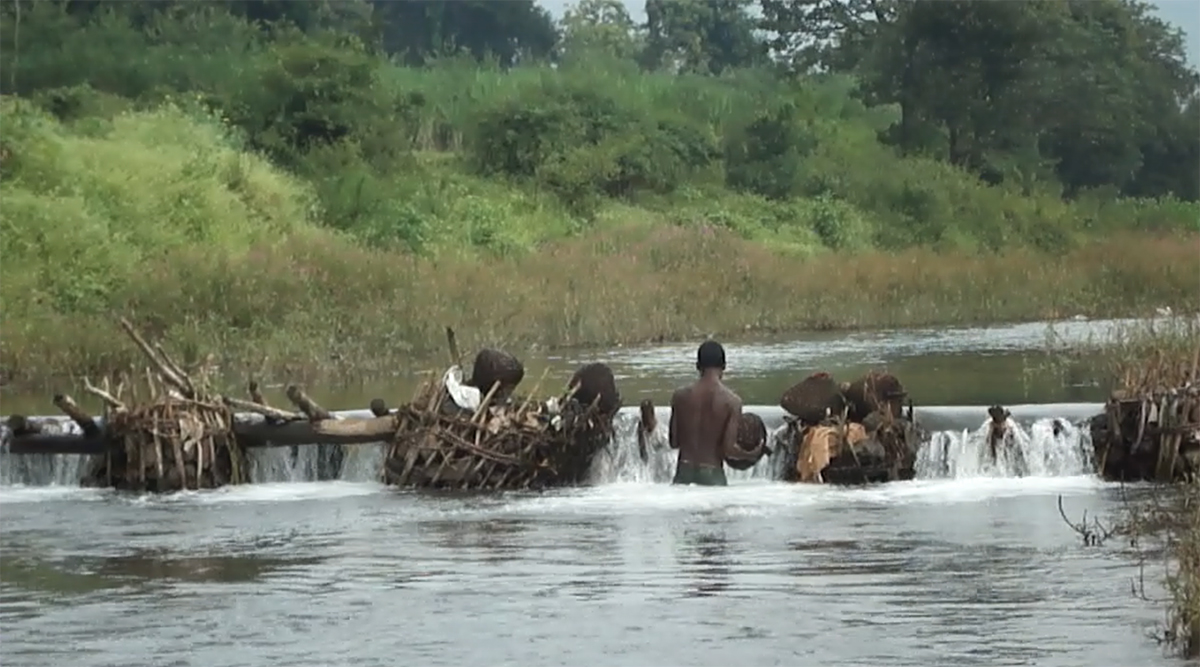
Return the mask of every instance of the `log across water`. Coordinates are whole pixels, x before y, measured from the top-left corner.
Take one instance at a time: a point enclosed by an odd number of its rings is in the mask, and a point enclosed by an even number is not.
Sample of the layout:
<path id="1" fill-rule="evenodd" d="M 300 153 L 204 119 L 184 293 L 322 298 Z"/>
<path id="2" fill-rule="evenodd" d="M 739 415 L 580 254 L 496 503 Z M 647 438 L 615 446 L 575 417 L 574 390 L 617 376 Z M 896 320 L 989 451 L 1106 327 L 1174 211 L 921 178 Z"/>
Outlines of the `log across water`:
<path id="1" fill-rule="evenodd" d="M 371 417 L 387 410 L 376 400 L 374 410 L 345 410 L 333 412 L 339 423 L 324 429 L 305 420 L 271 423 L 258 414 L 239 412 L 234 414 L 234 430 L 244 448 L 316 446 L 323 444 L 340 452 L 344 446 L 391 442 L 391 437 L 372 435 L 383 430 Z M 13 439 L 11 429 L 0 428 L 4 438 L 3 450 L 13 454 L 96 454 L 103 445 L 101 438 L 85 436 L 77 426 L 72 432 L 58 433 L 73 426 L 63 417 L 39 416 L 24 420 L 42 426 L 42 433 L 25 433 Z M 854 452 L 842 451 L 822 474 L 825 483 L 854 485 L 864 483 L 908 478 L 914 473 L 911 460 L 905 461 L 893 478 L 889 464 L 880 456 L 877 441 L 855 443 Z M 778 450 L 770 457 L 769 476 L 775 479 L 796 479 L 797 443 L 796 432 L 785 428 L 789 419 L 779 407 L 756 405 L 745 407 L 748 412 L 760 415 L 768 425 L 770 444 Z M 911 441 L 915 445 L 927 442 L 928 431 L 974 429 L 987 415 L 987 406 L 927 406 L 914 410 L 919 425 Z M 622 419 L 641 422 L 636 429 L 643 461 L 648 457 L 650 448 L 665 447 L 665 441 L 656 440 L 652 433 L 665 430 L 668 408 L 655 406 L 647 399 L 642 405 L 621 409 Z M 1104 408 L 1104 403 L 1045 405 L 1015 405 L 1008 408 L 1016 419 L 1023 421 L 1060 416 L 1064 421 L 1086 426 L 1089 417 Z M 96 419 L 97 428 L 104 429 L 104 420 Z M 364 434 L 363 424 L 376 424 Z"/>
<path id="2" fill-rule="evenodd" d="M 232 429 L 233 433 L 242 448 L 285 447 L 326 444 L 335 445 L 350 445 L 383 443 L 391 440 L 396 428 L 394 416 L 362 418 L 333 419 L 315 422 L 296 420 L 285 422 L 271 422 L 258 415 L 236 415 Z M 37 431 L 11 429 L 12 434 L 6 450 L 11 454 L 44 454 L 91 455 L 104 454 L 110 434 L 101 424 L 100 430 L 91 434 L 77 433 L 56 433 L 43 428 Z M 44 425 L 30 419 L 29 424 Z"/>

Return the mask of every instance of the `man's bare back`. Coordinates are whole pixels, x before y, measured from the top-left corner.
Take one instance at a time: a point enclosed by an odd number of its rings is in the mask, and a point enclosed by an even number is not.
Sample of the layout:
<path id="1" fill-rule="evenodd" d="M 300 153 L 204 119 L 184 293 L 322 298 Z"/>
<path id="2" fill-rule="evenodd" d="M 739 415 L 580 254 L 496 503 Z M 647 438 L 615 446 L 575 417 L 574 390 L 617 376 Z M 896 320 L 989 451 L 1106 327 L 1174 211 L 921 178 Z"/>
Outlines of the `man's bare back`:
<path id="1" fill-rule="evenodd" d="M 697 367 L 702 375 L 696 382 L 675 392 L 672 398 L 669 431 L 670 447 L 680 450 L 674 483 L 686 484 L 725 485 L 724 462 L 727 454 L 735 447 L 742 406 L 740 398 L 723 384 L 722 379 L 725 364 L 724 351 L 716 341 L 706 341 L 699 349 Z"/>

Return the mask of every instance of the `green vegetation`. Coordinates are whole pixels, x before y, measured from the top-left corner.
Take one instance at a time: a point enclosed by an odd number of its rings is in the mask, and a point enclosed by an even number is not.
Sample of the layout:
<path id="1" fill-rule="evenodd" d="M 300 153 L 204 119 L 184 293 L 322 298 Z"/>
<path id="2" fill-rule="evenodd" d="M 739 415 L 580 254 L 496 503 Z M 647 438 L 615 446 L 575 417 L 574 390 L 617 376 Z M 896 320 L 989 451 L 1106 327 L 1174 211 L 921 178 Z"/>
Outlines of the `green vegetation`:
<path id="1" fill-rule="evenodd" d="M 1162 321 L 1148 320 L 1117 327 L 1099 349 L 1112 386 L 1134 391 L 1186 386 L 1196 378 L 1200 370 L 1200 319 L 1187 318 Z"/>
<path id="2" fill-rule="evenodd" d="M 1166 616 L 1154 638 L 1181 657 L 1192 659 L 1200 657 L 1200 478 L 1194 478 L 1186 483 L 1168 487 L 1138 488 L 1127 490 L 1122 494 L 1123 504 L 1108 523 L 1086 518 L 1072 527 L 1094 546 L 1114 537 L 1136 557 L 1138 569 L 1133 588 L 1135 595 L 1165 608 Z M 1105 385 L 1133 396 L 1195 385 L 1200 376 L 1200 319 L 1190 318 L 1156 322 L 1144 321 L 1117 327 L 1110 335 L 1087 346 L 1090 354 L 1100 357 Z M 1147 589 L 1146 564 L 1152 564 L 1151 585 L 1164 596 L 1152 596 Z"/>
<path id="3" fill-rule="evenodd" d="M 1144 566 L 1151 559 L 1163 564 L 1157 581 L 1167 595 L 1164 599 L 1154 600 L 1147 595 L 1144 584 L 1134 589 L 1142 598 L 1161 603 L 1166 608 L 1166 618 L 1156 638 L 1179 656 L 1189 659 L 1200 658 L 1200 480 L 1194 479 L 1178 487 L 1127 503 L 1119 517 L 1116 532 L 1128 538 L 1140 557 L 1139 569 L 1143 570 L 1137 581 L 1144 582 Z"/>
<path id="4" fill-rule="evenodd" d="M 372 369 L 435 350 L 446 322 L 481 340 L 526 345 L 606 344 L 719 332 L 966 322 L 1197 307 L 1200 156 L 1195 72 L 1183 61 L 1179 39 L 1134 2 L 1038 3 L 873 2 L 865 14 L 856 0 L 761 4 L 763 20 L 785 57 L 773 59 L 741 0 L 648 0 L 648 25 L 635 26 L 618 2 L 585 0 L 557 25 L 529 2 L 125 2 L 4 0 L 0 7 L 0 258 L 0 375 L 19 382 L 52 372 L 105 372 L 130 361 L 110 326 L 115 313 L 129 314 L 154 335 L 167 335 L 194 358 L 218 350 L 228 364 Z M 970 34 L 948 39 L 943 25 L 956 12 L 976 13 Z M 800 34 L 826 34 L 821 49 L 791 48 Z M 1103 83 L 1104 95 L 1075 87 L 1078 76 Z"/>

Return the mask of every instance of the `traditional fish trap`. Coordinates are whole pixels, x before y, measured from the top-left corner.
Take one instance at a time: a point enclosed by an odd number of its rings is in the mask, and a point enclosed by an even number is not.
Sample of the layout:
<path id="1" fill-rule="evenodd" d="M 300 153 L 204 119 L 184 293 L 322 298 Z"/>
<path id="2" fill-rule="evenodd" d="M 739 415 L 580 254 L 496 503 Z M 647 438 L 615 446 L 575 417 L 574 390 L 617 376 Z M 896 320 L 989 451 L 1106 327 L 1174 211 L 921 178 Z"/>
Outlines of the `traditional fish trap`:
<path id="1" fill-rule="evenodd" d="M 725 464 L 736 470 L 748 470 L 752 468 L 765 456 L 769 456 L 772 452 L 771 448 L 767 445 L 768 433 L 765 423 L 756 413 L 744 413 L 740 416 L 736 443 L 737 451 L 734 455 L 727 454 L 725 458 Z"/>
<path id="2" fill-rule="evenodd" d="M 781 399 L 781 406 L 791 414 L 784 419 L 788 425 L 779 442 L 783 448 L 782 477 L 786 481 L 845 484 L 856 484 L 904 480 L 913 478 L 917 452 L 922 436 L 912 420 L 911 402 L 906 416 L 899 411 L 899 403 L 906 394 L 894 376 L 873 372 L 852 383 L 837 384 L 827 373 L 816 373 L 788 390 Z"/>
<path id="3" fill-rule="evenodd" d="M 132 408 L 119 407 L 110 411 L 106 419 L 109 448 L 105 455 L 94 457 L 85 483 L 133 491 L 168 492 L 181 490 L 214 488 L 243 482 L 242 472 L 246 469 L 245 460 L 233 432 L 233 415 L 226 406 L 165 395 L 151 403 Z"/>
<path id="4" fill-rule="evenodd" d="M 159 345 L 151 346 L 123 319 L 120 324 L 150 362 L 144 380 L 147 402 L 139 403 L 137 382 L 122 382 L 113 393 L 108 380 L 101 389 L 84 380 L 86 391 L 100 398 L 105 406 L 103 430 L 66 395 L 56 395 L 54 403 L 79 426 L 84 434 L 101 437 L 104 442 L 104 453 L 92 456 L 82 483 L 89 486 L 100 486 L 142 492 L 167 492 L 191 489 L 213 488 L 244 481 L 245 459 L 235 437 L 233 413 L 219 396 L 210 396 L 179 367 Z M 129 390 L 129 406 L 124 395 L 126 386 Z"/>
<path id="5" fill-rule="evenodd" d="M 1133 481 L 1140 480 L 1166 482 L 1185 480 L 1200 475 L 1200 383 L 1192 382 L 1176 389 L 1149 391 L 1139 394 L 1123 391 L 1115 392 L 1106 404 L 1104 413 L 1092 419 L 1090 428 L 1098 472 L 1107 479 Z"/>
<path id="6" fill-rule="evenodd" d="M 902 412 L 903 402 L 907 395 L 898 379 L 883 371 L 871 371 L 854 381 L 839 383 L 826 372 L 816 372 L 785 391 L 779 405 L 790 415 L 784 418 L 788 426 L 779 443 L 783 446 L 782 475 L 786 481 L 850 484 L 912 479 L 917 450 L 922 437 L 913 423 L 911 401 L 906 415 Z"/>
<path id="7" fill-rule="evenodd" d="M 576 484 L 583 481 L 595 456 L 611 439 L 613 414 L 599 409 L 600 394 L 587 406 L 573 398 L 577 385 L 562 398 L 540 402 L 528 397 L 509 401 L 507 405 L 492 404 L 502 385 L 497 381 L 474 410 L 461 407 L 456 401 L 451 373 L 439 380 L 423 383 L 415 400 L 397 410 L 397 432 L 386 456 L 382 476 L 385 483 L 398 486 L 471 490 L 496 490 L 539 489 Z"/>
<path id="8" fill-rule="evenodd" d="M 906 420 L 898 420 L 892 425 L 871 428 L 863 424 L 841 420 L 828 420 L 816 425 L 807 425 L 795 420 L 789 420 L 787 429 L 779 442 L 786 453 L 782 464 L 783 481 L 843 484 L 849 485 L 907 480 L 914 476 L 917 447 L 921 437 Z"/>

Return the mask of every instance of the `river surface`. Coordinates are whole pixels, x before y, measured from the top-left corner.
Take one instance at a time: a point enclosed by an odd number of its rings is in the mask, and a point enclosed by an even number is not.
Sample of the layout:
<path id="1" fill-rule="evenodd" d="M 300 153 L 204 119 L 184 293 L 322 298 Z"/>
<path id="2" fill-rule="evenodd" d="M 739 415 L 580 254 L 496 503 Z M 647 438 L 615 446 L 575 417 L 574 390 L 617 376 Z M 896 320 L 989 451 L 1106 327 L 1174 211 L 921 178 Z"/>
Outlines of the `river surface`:
<path id="1" fill-rule="evenodd" d="M 284 449 L 255 453 L 255 485 L 148 498 L 71 487 L 78 461 L 0 458 L 0 665 L 7 667 L 301 667 L 425 665 L 1022 665 L 1071 666 L 1172 664 L 1149 636 L 1163 609 L 1130 595 L 1133 562 L 1116 547 L 1085 548 L 1057 514 L 1058 494 L 1072 518 L 1117 510 L 1122 492 L 1092 477 L 1087 434 L 1069 424 L 1056 434 L 1050 417 L 1084 418 L 1104 394 L 1081 369 L 1048 363 L 1045 324 L 955 331 L 914 331 L 728 345 L 731 384 L 775 425 L 779 391 L 814 369 L 831 370 L 837 377 L 884 364 L 904 380 L 926 425 L 937 431 L 921 457 L 917 480 L 854 490 L 769 482 L 771 461 L 732 476 L 729 488 L 671 487 L 671 452 L 658 450 L 646 465 L 634 455 L 633 418 L 623 414 L 618 439 L 594 465 L 592 486 L 555 492 L 455 496 L 396 491 L 377 484 L 379 447 L 355 447 L 339 481 L 313 482 L 305 457 L 290 462 Z M 526 383 L 536 381 L 541 363 L 560 384 L 581 363 L 599 358 L 616 368 L 627 406 L 648 395 L 661 405 L 672 388 L 692 376 L 694 344 L 567 355 L 531 361 Z M 1037 404 L 1013 409 L 1027 469 L 983 463 L 982 408 L 992 402 Z M 351 408 L 381 389 L 369 386 L 321 396 L 332 408 Z M 1107 323 L 1073 323 L 1067 336 L 1089 336 Z"/>

